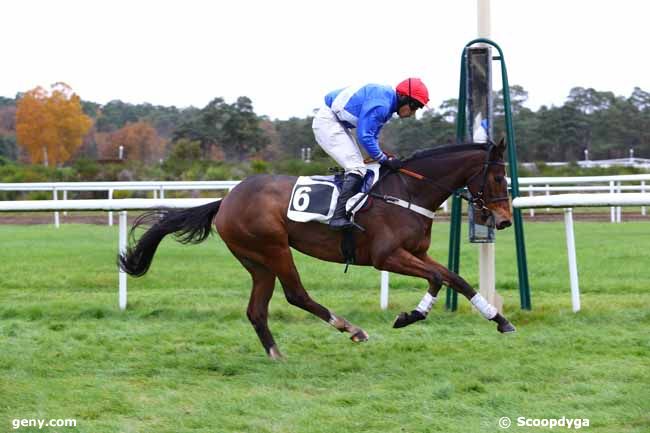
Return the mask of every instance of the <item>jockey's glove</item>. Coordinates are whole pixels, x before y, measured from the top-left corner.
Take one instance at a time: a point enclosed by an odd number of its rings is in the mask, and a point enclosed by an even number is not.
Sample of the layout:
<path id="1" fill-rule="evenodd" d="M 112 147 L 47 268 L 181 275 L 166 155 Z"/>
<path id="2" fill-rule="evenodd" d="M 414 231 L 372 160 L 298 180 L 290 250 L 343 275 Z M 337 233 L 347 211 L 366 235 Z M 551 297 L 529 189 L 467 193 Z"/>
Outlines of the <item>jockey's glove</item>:
<path id="1" fill-rule="evenodd" d="M 390 157 L 386 159 L 385 159 L 381 164 L 385 166 L 394 171 L 396 171 L 403 167 L 403 162 L 399 159 L 395 157 Z"/>

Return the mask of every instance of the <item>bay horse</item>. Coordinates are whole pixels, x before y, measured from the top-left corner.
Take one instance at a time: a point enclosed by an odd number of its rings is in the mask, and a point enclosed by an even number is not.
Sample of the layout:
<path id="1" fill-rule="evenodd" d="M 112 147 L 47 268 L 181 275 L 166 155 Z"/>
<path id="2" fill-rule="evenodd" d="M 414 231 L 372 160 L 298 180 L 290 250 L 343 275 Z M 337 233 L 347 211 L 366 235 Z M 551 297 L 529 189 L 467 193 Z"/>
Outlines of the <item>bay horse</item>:
<path id="1" fill-rule="evenodd" d="M 292 256 L 291 248 L 321 260 L 343 263 L 345 259 L 340 248 L 343 233 L 331 230 L 326 224 L 316 222 L 300 223 L 287 219 L 287 209 L 296 177 L 281 175 L 254 175 L 243 180 L 223 199 L 204 205 L 182 210 L 156 210 L 141 215 L 132 225 L 127 253 L 118 257 L 120 268 L 134 277 L 147 273 L 159 243 L 167 235 L 173 233 L 181 243 L 200 243 L 210 235 L 213 225 L 232 253 L 252 276 L 252 286 L 247 315 L 269 357 L 275 360 L 282 357 L 267 324 L 269 303 L 278 278 L 288 302 L 315 315 L 341 332 L 348 332 L 354 342 L 367 341 L 367 333 L 312 299 L 303 286 Z M 397 172 L 382 168 L 381 180 L 374 186 L 371 207 L 355 215 L 355 222 L 366 230 L 356 232 L 355 264 L 405 275 L 423 278 L 428 281 L 428 290 L 416 308 L 397 317 L 393 327 L 400 328 L 425 318 L 434 304 L 443 283 L 467 298 L 486 319 L 496 322 L 498 332 L 515 332 L 515 327 L 479 294 L 461 277 L 427 255 L 431 240 L 432 214 L 453 192 L 466 186 L 471 195 L 468 199 L 475 208 L 499 230 L 510 226 L 512 216 L 509 202 L 504 159 L 505 143 L 502 139 L 498 145 L 473 143 L 445 146 L 418 152 L 404 162 L 404 167 Z M 135 229 L 142 224 L 151 226 L 136 243 L 134 235 Z M 396 198 L 416 206 L 411 208 L 394 205 Z M 415 212 L 414 208 L 430 210 L 430 216 Z"/>

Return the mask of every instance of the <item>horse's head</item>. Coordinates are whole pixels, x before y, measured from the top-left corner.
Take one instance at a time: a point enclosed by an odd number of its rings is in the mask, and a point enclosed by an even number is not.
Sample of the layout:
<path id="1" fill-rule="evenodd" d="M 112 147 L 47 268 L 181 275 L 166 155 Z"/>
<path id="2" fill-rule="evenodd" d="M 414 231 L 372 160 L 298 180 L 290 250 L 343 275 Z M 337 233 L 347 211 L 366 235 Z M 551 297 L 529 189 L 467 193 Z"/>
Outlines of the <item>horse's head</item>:
<path id="1" fill-rule="evenodd" d="M 481 223 L 488 225 L 493 225 L 499 230 L 505 229 L 511 225 L 512 216 L 508 194 L 508 186 L 506 178 L 504 155 L 506 147 L 505 141 L 502 137 L 498 145 L 494 145 L 489 148 L 489 153 L 484 163 L 482 171 L 472 177 L 467 185 L 473 199 L 471 203 L 480 214 Z"/>

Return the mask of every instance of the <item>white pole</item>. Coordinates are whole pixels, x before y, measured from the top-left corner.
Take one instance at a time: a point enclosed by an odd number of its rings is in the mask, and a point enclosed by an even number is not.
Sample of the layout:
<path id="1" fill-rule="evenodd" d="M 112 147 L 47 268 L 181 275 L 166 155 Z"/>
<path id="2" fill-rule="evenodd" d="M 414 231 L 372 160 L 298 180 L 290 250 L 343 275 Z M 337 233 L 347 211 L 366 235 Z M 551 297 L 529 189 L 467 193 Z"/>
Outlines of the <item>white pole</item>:
<path id="1" fill-rule="evenodd" d="M 546 196 L 550 196 L 550 185 L 548 184 L 546 184 L 545 187 L 546 188 L 545 193 Z M 546 208 L 546 212 L 549 212 L 550 210 L 550 208 Z"/>
<path id="2" fill-rule="evenodd" d="M 610 221 L 611 223 L 615 223 L 616 222 L 615 207 L 610 207 Z M 610 193 L 615 193 L 616 191 L 614 187 L 614 181 L 610 181 L 609 184 L 610 189 Z"/>
<path id="3" fill-rule="evenodd" d="M 127 211 L 119 211 L 119 244 L 118 248 L 121 255 L 126 252 L 127 242 Z M 120 310 L 125 310 L 127 305 L 127 276 L 125 272 L 118 268 L 119 278 L 119 292 L 118 301 Z"/>
<path id="4" fill-rule="evenodd" d="M 621 223 L 621 214 L 622 208 L 621 206 L 617 206 L 616 209 L 616 221 L 617 223 Z M 617 182 L 617 193 L 619 193 L 620 194 L 622 192 L 621 187 L 621 181 Z"/>
<path id="5" fill-rule="evenodd" d="M 645 187 L 646 185 L 645 181 L 641 181 L 641 193 L 645 193 L 646 191 Z M 646 207 L 644 206 L 642 206 L 641 211 L 641 215 L 644 216 L 646 215 Z"/>
<path id="6" fill-rule="evenodd" d="M 63 199 L 64 201 L 67 200 L 67 190 L 64 190 L 63 193 Z M 67 211 L 64 211 L 63 214 L 65 216 L 69 215 L 68 214 Z"/>
<path id="7" fill-rule="evenodd" d="M 388 305 L 389 285 L 389 273 L 386 271 L 381 271 L 381 279 L 380 302 L 380 308 L 383 310 L 387 309 Z"/>
<path id="8" fill-rule="evenodd" d="M 534 196 L 534 192 L 532 186 L 529 186 L 529 196 L 532 197 Z M 533 217 L 535 216 L 535 212 L 534 208 L 530 208 L 529 211 L 530 216 Z"/>
<path id="9" fill-rule="evenodd" d="M 580 311 L 580 304 L 579 283 L 577 265 L 573 225 L 572 212 L 572 208 L 565 208 L 564 213 L 568 260 L 570 277 L 572 308 L 574 312 Z"/>
<path id="10" fill-rule="evenodd" d="M 108 224 L 109 226 L 113 226 L 113 215 L 112 211 L 109 211 L 108 214 Z M 109 189 L 108 192 L 108 199 L 111 200 L 113 199 L 113 189 Z"/>
<path id="11" fill-rule="evenodd" d="M 55 210 L 54 215 L 54 222 L 55 228 L 59 228 L 60 226 L 59 212 Z M 57 189 L 58 188 L 54 187 L 52 192 L 53 194 L 53 200 L 58 200 L 58 194 Z"/>
<path id="12" fill-rule="evenodd" d="M 493 305 L 501 312 L 503 303 L 498 301 L 502 298 L 496 293 L 495 278 L 495 247 L 494 243 L 484 243 L 479 245 L 479 290 L 484 298 Z M 477 33 L 479 38 L 491 38 L 491 33 L 490 0 L 477 0 Z M 491 92 L 491 82 L 487 84 Z"/>
<path id="13" fill-rule="evenodd" d="M 501 296 L 496 292 L 495 285 L 495 243 L 481 243 L 479 246 L 479 291 L 483 297 L 501 313 L 503 312 L 503 301 Z"/>
<path id="14" fill-rule="evenodd" d="M 490 0 L 477 0 L 477 32 L 479 38 L 490 38 L 491 34 L 490 9 Z"/>

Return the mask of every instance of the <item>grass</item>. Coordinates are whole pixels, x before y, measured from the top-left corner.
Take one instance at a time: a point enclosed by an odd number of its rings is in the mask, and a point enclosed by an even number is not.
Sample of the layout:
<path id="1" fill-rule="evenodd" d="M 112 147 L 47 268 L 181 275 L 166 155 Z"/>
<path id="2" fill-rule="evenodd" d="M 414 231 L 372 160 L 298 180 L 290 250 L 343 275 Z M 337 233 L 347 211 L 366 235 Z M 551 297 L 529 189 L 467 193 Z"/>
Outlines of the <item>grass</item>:
<path id="1" fill-rule="evenodd" d="M 397 312 L 412 310 L 424 293 L 426 282 L 392 275 L 389 310 L 379 310 L 379 275 L 374 269 L 354 267 L 345 275 L 342 266 L 295 255 L 305 285 L 315 299 L 369 332 L 370 342 L 356 345 L 314 317 L 287 304 L 278 283 L 271 305 L 270 326 L 287 360 L 279 363 L 268 361 L 245 314 L 250 283 L 248 275 L 217 237 L 195 247 L 164 241 L 147 277 L 129 280 L 129 308 L 124 313 L 117 310 L 116 227 L 67 225 L 61 227 L 0 225 L 0 431 L 13 431 L 12 419 L 76 418 L 77 428 L 45 429 L 41 431 L 131 432 L 497 432 L 499 417 L 558 418 L 589 418 L 588 432 L 649 432 L 650 302 L 650 227 L 646 221 L 620 224 L 578 222 L 575 226 L 583 311 L 572 314 L 563 223 L 526 224 L 526 233 L 533 311 L 520 311 L 513 231 L 499 232 L 497 246 L 497 285 L 505 300 L 506 315 L 518 328 L 518 334 L 502 336 L 461 299 L 459 313 L 450 314 L 439 303 L 427 320 L 397 331 L 390 327 Z M 476 247 L 462 243 L 461 274 L 473 284 L 477 283 Z M 448 224 L 435 224 L 431 255 L 445 263 Z M 543 428 L 513 426 L 508 431 L 548 431 Z M 26 426 L 17 431 L 40 431 Z"/>

